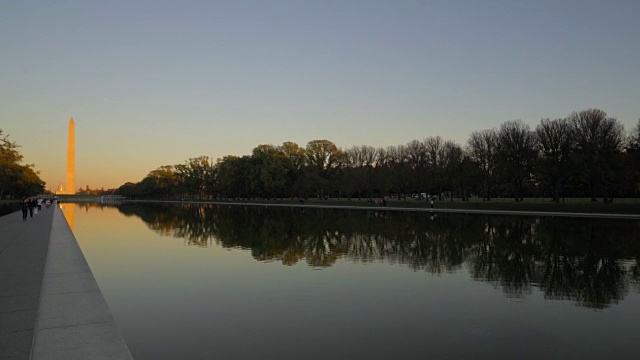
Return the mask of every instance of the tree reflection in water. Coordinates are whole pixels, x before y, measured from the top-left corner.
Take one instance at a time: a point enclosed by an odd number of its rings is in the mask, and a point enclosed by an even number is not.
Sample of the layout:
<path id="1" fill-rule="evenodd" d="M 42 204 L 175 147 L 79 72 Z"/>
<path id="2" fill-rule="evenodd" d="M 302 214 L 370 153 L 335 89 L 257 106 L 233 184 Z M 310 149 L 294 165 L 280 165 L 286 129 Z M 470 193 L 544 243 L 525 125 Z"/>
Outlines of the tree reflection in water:
<path id="1" fill-rule="evenodd" d="M 153 230 L 161 234 L 184 239 L 188 245 L 206 247 L 214 244 L 225 247 L 249 249 L 257 261 L 278 261 L 285 265 L 292 265 L 302 261 L 313 267 L 329 267 L 341 258 L 365 262 L 388 262 L 406 265 L 416 271 L 425 271 L 436 275 L 468 268 L 474 279 L 488 282 L 501 289 L 508 297 L 524 297 L 537 288 L 543 291 L 545 298 L 576 301 L 576 305 L 599 309 L 605 308 L 623 299 L 632 286 L 640 291 L 640 222 L 628 220 L 498 216 L 459 214 L 431 214 L 420 212 L 374 212 L 328 209 L 181 204 L 140 204 L 126 203 L 117 207 L 126 216 L 138 216 Z"/>

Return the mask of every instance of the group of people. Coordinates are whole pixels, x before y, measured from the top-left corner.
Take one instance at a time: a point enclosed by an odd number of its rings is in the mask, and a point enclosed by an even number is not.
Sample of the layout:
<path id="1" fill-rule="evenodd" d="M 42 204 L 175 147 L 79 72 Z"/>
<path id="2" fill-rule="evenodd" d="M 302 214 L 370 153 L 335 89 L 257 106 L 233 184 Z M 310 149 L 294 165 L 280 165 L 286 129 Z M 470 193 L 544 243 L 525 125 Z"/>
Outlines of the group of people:
<path id="1" fill-rule="evenodd" d="M 36 215 L 37 212 L 42 210 L 43 203 L 49 209 L 52 203 L 51 199 L 44 199 L 40 197 L 27 197 L 23 199 L 21 204 L 21 208 L 23 216 L 23 221 L 27 221 L 27 216 L 33 217 L 35 211 Z"/>

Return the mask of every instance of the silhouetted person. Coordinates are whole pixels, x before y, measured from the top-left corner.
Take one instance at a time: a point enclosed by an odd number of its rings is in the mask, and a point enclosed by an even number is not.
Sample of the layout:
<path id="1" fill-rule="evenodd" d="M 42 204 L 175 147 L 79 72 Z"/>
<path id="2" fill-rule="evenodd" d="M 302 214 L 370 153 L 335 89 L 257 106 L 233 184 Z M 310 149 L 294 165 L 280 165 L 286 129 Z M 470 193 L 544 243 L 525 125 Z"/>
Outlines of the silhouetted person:
<path id="1" fill-rule="evenodd" d="M 23 216 L 23 221 L 26 221 L 27 219 L 27 215 L 29 210 L 28 199 L 26 198 L 22 201 L 21 208 Z"/>
<path id="2" fill-rule="evenodd" d="M 30 217 L 33 217 L 34 209 L 36 208 L 37 204 L 37 203 L 35 198 L 31 198 L 30 200 L 29 198 L 28 206 Z"/>

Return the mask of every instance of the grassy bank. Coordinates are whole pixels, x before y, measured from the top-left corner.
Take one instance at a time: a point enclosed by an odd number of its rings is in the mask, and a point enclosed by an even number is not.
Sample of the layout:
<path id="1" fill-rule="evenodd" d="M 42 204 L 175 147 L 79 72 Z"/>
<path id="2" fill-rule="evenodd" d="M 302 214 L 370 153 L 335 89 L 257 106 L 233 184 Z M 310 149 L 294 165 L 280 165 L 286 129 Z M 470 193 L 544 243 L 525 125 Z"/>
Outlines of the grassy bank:
<path id="1" fill-rule="evenodd" d="M 452 200 L 434 201 L 434 209 L 486 210 L 509 211 L 558 212 L 626 214 L 640 214 L 640 201 L 636 199 L 621 199 L 608 204 L 600 202 L 592 202 L 587 199 L 569 199 L 559 203 L 555 203 L 550 200 L 532 199 L 526 199 L 521 202 L 516 202 L 511 199 L 498 199 L 485 202 L 481 200 L 463 201 L 459 199 Z M 364 199 L 333 199 L 323 200 L 309 199 L 304 201 L 304 205 L 347 206 L 358 206 L 365 207 L 376 206 Z M 418 201 L 413 199 L 401 200 L 387 199 L 387 207 L 412 208 L 430 208 L 429 201 Z M 299 204 L 298 200 L 247 200 L 248 203 L 281 204 Z"/>

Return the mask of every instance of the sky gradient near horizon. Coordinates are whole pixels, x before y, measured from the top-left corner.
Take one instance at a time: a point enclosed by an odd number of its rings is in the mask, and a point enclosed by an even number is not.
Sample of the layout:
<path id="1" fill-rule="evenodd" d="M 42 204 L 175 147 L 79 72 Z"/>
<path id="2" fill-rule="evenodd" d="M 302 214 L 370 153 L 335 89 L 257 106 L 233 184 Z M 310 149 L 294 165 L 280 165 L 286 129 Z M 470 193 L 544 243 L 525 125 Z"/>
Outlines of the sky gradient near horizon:
<path id="1" fill-rule="evenodd" d="M 345 149 L 354 145 L 390 146 L 437 135 L 464 144 L 472 131 L 496 127 L 508 120 L 521 119 L 533 128 L 543 118 L 557 118 L 591 107 L 601 108 L 631 130 L 640 116 L 640 1 L 374 1 L 79 1 L 10 1 L 0 3 L 0 128 L 19 144 L 26 163 L 33 163 L 51 190 L 65 181 L 67 126 L 70 116 L 75 119 L 76 187 L 111 188 L 139 180 L 161 165 L 179 164 L 194 156 L 248 155 L 255 146 L 293 141 L 304 147 L 309 140 L 328 139 Z"/>

